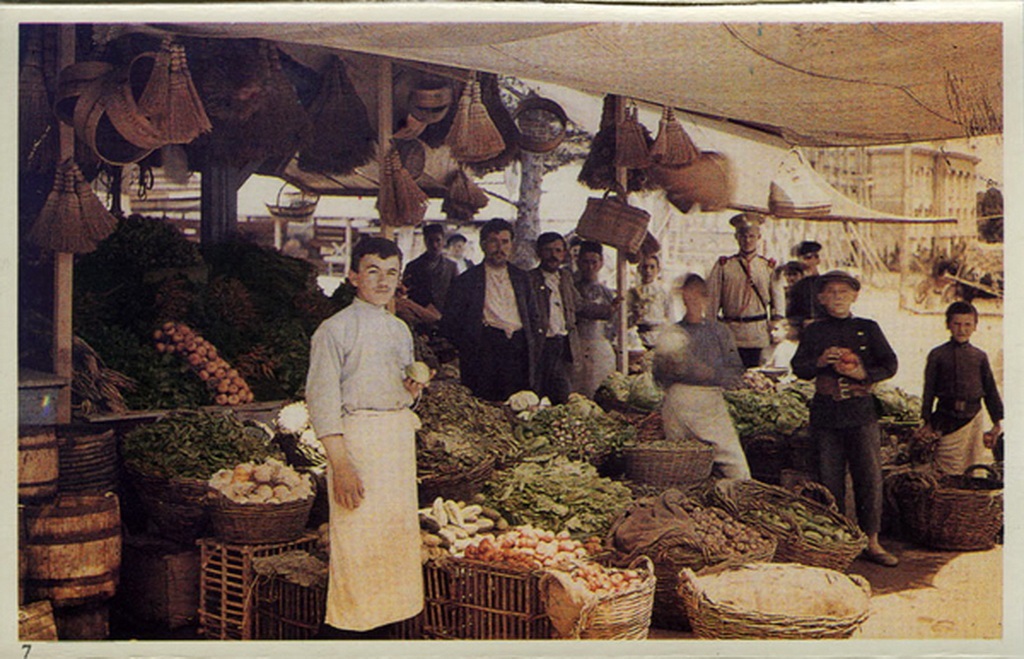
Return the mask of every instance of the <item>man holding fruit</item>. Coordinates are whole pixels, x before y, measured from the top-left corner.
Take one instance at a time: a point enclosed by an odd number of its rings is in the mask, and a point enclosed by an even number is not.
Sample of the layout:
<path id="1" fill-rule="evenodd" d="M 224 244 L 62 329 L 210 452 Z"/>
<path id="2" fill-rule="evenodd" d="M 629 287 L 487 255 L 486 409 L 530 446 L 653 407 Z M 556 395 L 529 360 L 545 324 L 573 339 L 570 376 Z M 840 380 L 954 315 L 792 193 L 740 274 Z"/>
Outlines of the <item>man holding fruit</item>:
<path id="1" fill-rule="evenodd" d="M 876 321 L 853 316 L 851 308 L 858 295 L 861 283 L 847 272 L 835 270 L 820 276 L 818 298 L 827 313 L 826 317 L 806 327 L 791 363 L 794 374 L 800 379 L 815 380 L 815 394 L 810 405 L 810 429 L 819 449 L 819 467 L 821 480 L 841 506 L 845 499 L 845 473 L 848 465 L 853 483 L 858 523 L 869 539 L 864 557 L 888 568 L 898 564 L 898 559 L 882 547 L 878 538 L 883 500 L 879 425 L 871 390 L 874 383 L 890 378 L 897 372 L 898 359 Z"/>
<path id="2" fill-rule="evenodd" d="M 311 423 L 327 454 L 330 515 L 330 566 L 325 624 L 319 637 L 338 639 L 386 638 L 395 624 L 420 613 L 423 597 L 416 481 L 415 431 L 421 424 L 410 408 L 432 374 L 413 358 L 413 340 L 407 325 L 387 310 L 401 278 L 401 253 L 395 242 L 370 236 L 355 244 L 349 277 L 357 292 L 352 304 L 323 322 L 313 335 L 305 394 Z"/>

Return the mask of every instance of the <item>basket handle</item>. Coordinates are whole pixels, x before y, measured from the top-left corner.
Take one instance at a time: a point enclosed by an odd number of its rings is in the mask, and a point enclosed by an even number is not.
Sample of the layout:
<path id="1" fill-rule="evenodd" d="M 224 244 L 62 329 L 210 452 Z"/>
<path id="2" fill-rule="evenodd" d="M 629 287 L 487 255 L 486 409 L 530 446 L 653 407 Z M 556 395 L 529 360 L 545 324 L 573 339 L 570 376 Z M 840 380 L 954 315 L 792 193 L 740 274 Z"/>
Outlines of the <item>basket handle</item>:
<path id="1" fill-rule="evenodd" d="M 986 464 L 978 464 L 970 465 L 964 470 L 963 475 L 971 478 L 973 472 L 977 470 L 981 470 L 985 472 L 985 479 L 991 481 L 998 483 L 1001 483 L 998 475 L 992 467 Z"/>
<path id="2" fill-rule="evenodd" d="M 828 488 L 822 484 L 814 481 L 804 481 L 793 486 L 791 490 L 799 496 L 815 501 L 817 500 L 806 494 L 808 491 L 819 494 L 824 498 L 823 504 L 832 512 L 839 512 L 838 506 L 834 496 Z"/>

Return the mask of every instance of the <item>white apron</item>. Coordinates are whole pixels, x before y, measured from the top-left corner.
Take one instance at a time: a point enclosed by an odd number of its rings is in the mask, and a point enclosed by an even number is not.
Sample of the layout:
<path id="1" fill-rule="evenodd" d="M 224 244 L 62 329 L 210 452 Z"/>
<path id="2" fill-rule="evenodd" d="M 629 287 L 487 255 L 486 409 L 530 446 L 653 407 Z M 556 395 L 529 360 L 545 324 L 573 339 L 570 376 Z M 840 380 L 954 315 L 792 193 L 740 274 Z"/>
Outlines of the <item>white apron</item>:
<path id="1" fill-rule="evenodd" d="M 333 479 L 329 471 L 327 480 L 330 499 L 330 572 L 325 622 L 337 629 L 364 631 L 412 617 L 422 610 L 424 600 L 421 563 L 416 476 L 415 431 L 420 426 L 418 418 L 410 409 L 384 412 L 362 411 L 345 416 L 343 434 L 352 459 L 364 486 L 365 497 L 355 510 L 347 510 L 333 502 Z"/>
<path id="2" fill-rule="evenodd" d="M 714 466 L 720 477 L 750 479 L 751 475 L 746 458 L 723 396 L 718 387 L 692 385 L 677 383 L 668 387 L 662 406 L 662 417 L 666 439 L 678 440 L 694 436 L 714 446 Z"/>
<path id="3" fill-rule="evenodd" d="M 601 337 L 593 339 L 580 340 L 581 353 L 580 358 L 574 360 L 573 381 L 573 390 L 591 399 L 600 385 L 615 368 L 615 353 L 611 343 L 606 339 Z"/>
<path id="4" fill-rule="evenodd" d="M 967 467 L 977 464 L 991 464 L 994 460 L 991 450 L 984 446 L 984 425 L 983 412 L 979 411 L 969 423 L 949 434 L 941 436 L 937 444 L 933 461 L 934 468 L 943 474 L 952 475 L 961 475 Z"/>

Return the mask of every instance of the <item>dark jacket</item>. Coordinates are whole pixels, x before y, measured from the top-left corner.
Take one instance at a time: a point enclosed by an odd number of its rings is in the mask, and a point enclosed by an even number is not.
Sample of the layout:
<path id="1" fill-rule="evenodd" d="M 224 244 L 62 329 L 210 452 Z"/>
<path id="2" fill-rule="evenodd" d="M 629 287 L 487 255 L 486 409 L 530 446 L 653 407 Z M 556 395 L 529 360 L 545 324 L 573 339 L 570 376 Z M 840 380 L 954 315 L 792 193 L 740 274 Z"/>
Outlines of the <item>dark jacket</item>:
<path id="1" fill-rule="evenodd" d="M 853 383 L 850 379 L 838 375 L 831 366 L 819 368 L 816 363 L 820 355 L 829 347 L 836 346 L 849 348 L 859 356 L 867 374 L 867 378 L 863 385 L 869 385 L 890 378 L 897 372 L 898 359 L 879 326 L 875 321 L 858 317 L 838 318 L 827 316 L 804 329 L 796 352 L 791 361 L 792 372 L 799 378 L 807 380 L 818 378 L 832 379 Z M 821 382 L 810 406 L 810 425 L 825 428 L 843 428 L 863 425 L 877 420 L 873 397 L 867 395 L 835 401 L 831 396 L 821 394 Z"/>
<path id="2" fill-rule="evenodd" d="M 481 263 L 471 268 L 454 279 L 449 289 L 440 325 L 440 332 L 455 345 L 459 352 L 461 379 L 464 384 L 474 391 L 478 389 L 477 383 L 492 376 L 484 372 L 479 359 L 479 349 L 483 327 L 483 311 L 486 288 L 485 265 Z M 531 389 L 536 390 L 539 384 L 539 359 L 545 330 L 540 321 L 538 307 L 528 273 L 509 263 L 508 268 L 529 353 L 523 356 L 529 364 L 529 382 Z"/>
<path id="3" fill-rule="evenodd" d="M 448 290 L 452 281 L 456 277 L 457 269 L 455 262 L 443 256 L 435 259 L 428 251 L 408 263 L 404 271 L 403 282 L 407 289 L 409 299 L 424 307 L 433 304 L 439 311 L 443 310 Z"/>
<path id="4" fill-rule="evenodd" d="M 559 269 L 559 285 L 565 318 L 569 347 L 569 361 L 574 361 L 579 357 L 581 350 L 576 320 L 576 312 L 579 302 L 579 294 L 573 282 L 573 275 L 567 269 Z M 551 292 L 545 280 L 543 271 L 538 267 L 529 271 L 531 285 L 538 308 L 539 326 L 541 328 L 540 337 L 545 338 L 549 322 Z"/>

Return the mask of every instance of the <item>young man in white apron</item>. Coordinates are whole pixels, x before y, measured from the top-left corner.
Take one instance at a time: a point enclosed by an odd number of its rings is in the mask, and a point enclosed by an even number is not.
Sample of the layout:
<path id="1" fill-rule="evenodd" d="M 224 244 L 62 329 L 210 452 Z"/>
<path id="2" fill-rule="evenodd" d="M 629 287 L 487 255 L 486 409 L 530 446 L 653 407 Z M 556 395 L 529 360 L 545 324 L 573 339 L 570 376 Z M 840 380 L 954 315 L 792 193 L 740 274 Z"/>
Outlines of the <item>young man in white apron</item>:
<path id="1" fill-rule="evenodd" d="M 405 370 L 413 361 L 413 339 L 407 326 L 387 310 L 400 279 L 402 254 L 393 242 L 380 238 L 363 238 L 353 250 L 349 279 L 358 292 L 353 304 L 321 323 L 312 338 L 306 397 L 311 423 L 327 452 L 330 513 L 330 569 L 325 624 L 320 638 L 349 639 L 386 638 L 396 623 L 419 614 L 424 603 L 417 510 L 415 432 L 420 422 L 410 408 L 423 386 L 406 377 Z"/>

